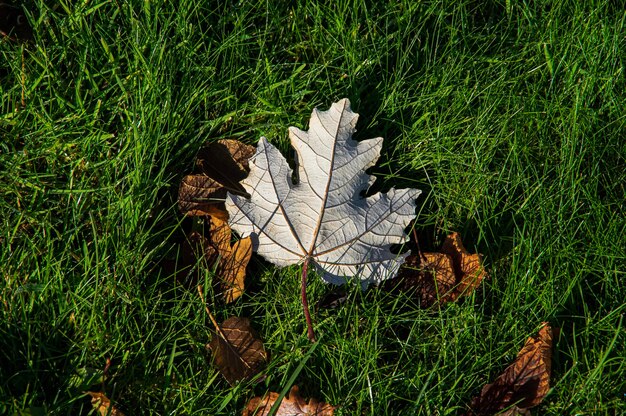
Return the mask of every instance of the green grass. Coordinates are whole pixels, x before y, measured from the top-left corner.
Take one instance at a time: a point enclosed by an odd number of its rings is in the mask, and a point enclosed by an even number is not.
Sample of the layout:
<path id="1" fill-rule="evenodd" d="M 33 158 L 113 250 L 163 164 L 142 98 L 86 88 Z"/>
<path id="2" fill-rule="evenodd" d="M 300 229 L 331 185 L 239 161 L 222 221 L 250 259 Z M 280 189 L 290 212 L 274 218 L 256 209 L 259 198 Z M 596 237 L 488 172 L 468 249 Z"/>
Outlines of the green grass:
<path id="1" fill-rule="evenodd" d="M 626 414 L 626 283 L 626 81 L 626 14 L 610 2 L 424 1 L 369 2 L 341 0 L 328 7 L 305 1 L 234 2 L 86 1 L 24 1 L 35 38 L 29 45 L 0 39 L 0 414 L 88 414 L 93 409 L 82 391 L 98 388 L 107 357 L 112 361 L 105 392 L 128 414 L 240 414 L 247 399 L 270 390 L 281 391 L 293 375 L 304 395 L 342 406 L 338 415 L 446 415 L 466 411 L 472 397 L 509 365 L 524 342 L 545 320 L 562 329 L 554 349 L 552 390 L 534 414 L 559 415 Z M 161 260 L 175 260 L 190 222 L 182 219 L 175 205 L 179 180 L 193 169 L 194 154 L 205 141 L 234 137 L 253 145 L 263 134 L 288 154 L 287 126 L 305 127 L 313 107 L 325 109 L 344 96 L 360 114 L 357 138 L 385 137 L 384 150 L 375 169 L 378 191 L 400 186 L 422 188 L 415 226 L 423 249 L 436 249 L 448 231 L 459 230 L 470 251 L 483 253 L 491 276 L 474 295 L 437 312 L 420 310 L 406 297 L 350 288 L 350 301 L 339 308 L 314 314 L 320 342 L 300 368 L 310 349 L 300 302 L 298 267 L 279 270 L 254 257 L 246 295 L 232 306 L 208 299 L 219 320 L 233 315 L 248 316 L 264 338 L 271 357 L 264 382 L 230 387 L 211 364 L 204 347 L 210 338 L 210 323 L 196 294 L 180 285 Z M 308 297 L 313 304 L 332 288 L 312 278 Z"/>

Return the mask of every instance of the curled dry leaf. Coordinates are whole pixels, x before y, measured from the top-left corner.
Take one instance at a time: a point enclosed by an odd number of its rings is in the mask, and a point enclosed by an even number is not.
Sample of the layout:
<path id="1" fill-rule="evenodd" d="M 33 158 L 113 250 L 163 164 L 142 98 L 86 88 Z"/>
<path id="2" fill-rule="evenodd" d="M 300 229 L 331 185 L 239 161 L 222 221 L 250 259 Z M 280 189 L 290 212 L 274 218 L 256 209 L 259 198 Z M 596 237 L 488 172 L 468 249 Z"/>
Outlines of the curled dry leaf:
<path id="1" fill-rule="evenodd" d="M 247 176 L 249 170 L 248 165 L 248 159 L 255 153 L 255 148 L 235 140 L 221 140 L 208 144 L 199 151 L 196 160 L 196 165 L 199 173 L 185 176 L 182 181 L 179 190 L 178 202 L 180 211 L 188 216 L 200 216 L 209 215 L 227 221 L 228 215 L 224 206 L 227 191 L 239 195 L 247 195 L 245 189 L 238 183 Z"/>
<path id="2" fill-rule="evenodd" d="M 307 402 L 300 396 L 298 387 L 294 385 L 288 394 L 283 399 L 275 414 L 277 416 L 332 416 L 336 407 L 312 398 Z M 263 398 L 259 397 L 255 397 L 248 402 L 243 412 L 243 416 L 265 416 L 269 415 L 270 410 L 280 396 L 278 393 L 272 392 Z"/>
<path id="3" fill-rule="evenodd" d="M 478 287 L 487 274 L 482 264 L 481 254 L 470 254 L 465 248 L 461 240 L 460 235 L 456 232 L 452 232 L 446 239 L 443 244 L 441 251 L 451 256 L 453 262 L 458 284 L 456 290 L 457 296 L 468 295 Z"/>
<path id="4" fill-rule="evenodd" d="M 190 266 L 195 264 L 197 258 L 202 258 L 210 268 L 214 268 L 217 277 L 216 284 L 216 291 L 222 295 L 225 302 L 229 303 L 239 298 L 243 293 L 245 285 L 246 269 L 252 255 L 252 246 L 250 237 L 238 240 L 231 245 L 231 230 L 227 223 L 216 217 L 211 216 L 206 220 L 209 226 L 208 238 L 197 232 L 192 232 L 188 238 L 188 243 L 183 252 L 183 273 L 187 273 Z"/>
<path id="5" fill-rule="evenodd" d="M 383 288 L 387 290 L 398 289 L 402 291 L 414 293 L 420 302 L 421 306 L 426 308 L 438 304 L 455 301 L 458 297 L 468 295 L 478 287 L 487 274 L 482 264 L 480 255 L 467 253 L 457 232 L 449 235 L 444 242 L 441 252 L 435 253 L 423 253 L 419 256 L 415 255 L 409 256 L 400 270 L 398 277 L 384 283 Z"/>
<path id="6" fill-rule="evenodd" d="M 492 383 L 484 386 L 479 396 L 474 398 L 471 403 L 471 411 L 468 415 L 484 416 L 497 414 L 514 415 L 523 415 L 530 414 L 527 409 L 539 405 L 550 389 L 549 383 L 551 372 L 551 364 L 553 340 L 559 333 L 545 322 L 537 335 L 528 339 L 512 364 Z"/>
<path id="7" fill-rule="evenodd" d="M 268 356 L 262 341 L 257 333 L 252 327 L 248 318 L 230 317 L 221 324 L 208 346 L 212 352 L 214 357 L 214 361 L 220 372 L 231 385 L 241 380 L 248 379 L 257 374 L 268 360 Z"/>
<path id="8" fill-rule="evenodd" d="M 100 392 L 93 392 L 89 391 L 85 393 L 88 394 L 92 397 L 91 402 L 95 409 L 96 408 L 100 416 L 124 416 L 124 414 L 113 405 L 109 399 L 104 393 Z"/>
<path id="9" fill-rule="evenodd" d="M 246 273 L 246 267 L 250 260 L 252 252 L 252 245 L 250 237 L 243 238 L 231 245 L 231 230 L 227 223 L 215 217 L 211 217 L 208 221 L 210 222 L 209 238 L 210 244 L 206 247 L 205 254 L 210 259 L 215 259 L 218 261 L 217 272 L 220 282 L 220 292 L 223 296 L 226 303 L 230 303 L 240 297 L 243 292 Z"/>

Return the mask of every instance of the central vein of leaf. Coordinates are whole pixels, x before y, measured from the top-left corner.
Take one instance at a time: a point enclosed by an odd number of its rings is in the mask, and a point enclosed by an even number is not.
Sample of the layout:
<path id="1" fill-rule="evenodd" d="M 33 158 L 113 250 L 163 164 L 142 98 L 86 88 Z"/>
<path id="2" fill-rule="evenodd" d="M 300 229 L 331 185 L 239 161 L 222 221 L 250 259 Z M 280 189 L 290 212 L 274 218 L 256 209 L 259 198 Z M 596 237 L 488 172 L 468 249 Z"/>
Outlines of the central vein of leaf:
<path id="1" fill-rule="evenodd" d="M 312 257 L 316 245 L 324 215 L 329 192 L 330 184 L 332 180 L 334 163 L 337 145 L 337 137 L 345 109 L 345 101 L 339 119 L 335 127 L 335 130 L 332 135 L 334 140 L 331 155 L 328 177 L 324 192 L 322 198 L 321 205 L 317 222 L 313 235 L 311 245 L 308 251 L 308 255 Z"/>

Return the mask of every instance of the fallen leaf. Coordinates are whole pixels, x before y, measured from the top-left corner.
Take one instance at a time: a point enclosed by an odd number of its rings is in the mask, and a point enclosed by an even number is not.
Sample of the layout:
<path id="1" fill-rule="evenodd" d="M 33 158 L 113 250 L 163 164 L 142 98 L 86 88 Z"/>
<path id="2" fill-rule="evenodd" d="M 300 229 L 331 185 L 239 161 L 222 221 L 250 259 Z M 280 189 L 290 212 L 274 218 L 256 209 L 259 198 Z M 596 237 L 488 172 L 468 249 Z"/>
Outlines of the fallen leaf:
<path id="1" fill-rule="evenodd" d="M 390 190 L 385 194 L 380 193 L 364 198 L 361 194 L 373 184 L 375 178 L 365 173 L 366 169 L 374 165 L 379 156 L 383 139 L 377 138 L 357 142 L 352 139 L 358 117 L 350 108 L 350 100 L 342 99 L 326 111 L 313 110 L 308 132 L 293 127 L 289 128 L 291 142 L 297 153 L 297 184 L 292 181 L 292 170 L 280 152 L 263 137 L 259 141 L 255 155 L 250 159 L 250 174 L 241 183 L 251 198 L 229 193 L 226 202 L 231 227 L 242 236 L 253 235 L 253 248 L 269 261 L 280 267 L 311 262 L 322 274 L 322 278 L 329 283 L 342 284 L 353 277 L 359 278 L 363 286 L 393 277 L 407 255 L 392 253 L 390 245 L 404 243 L 408 238 L 403 230 L 415 216 L 416 199 L 421 191 L 414 189 Z"/>
<path id="2" fill-rule="evenodd" d="M 479 396 L 473 399 L 470 406 L 472 410 L 468 415 L 483 416 L 498 414 L 515 415 L 525 415 L 530 413 L 527 409 L 539 405 L 550 389 L 549 383 L 551 374 L 551 363 L 553 339 L 558 333 L 557 329 L 553 329 L 545 322 L 537 335 L 528 339 L 512 364 L 492 383 L 484 386 Z M 499 413 L 506 409 L 505 413 Z"/>
<path id="3" fill-rule="evenodd" d="M 187 216 L 203 216 L 205 215 L 214 216 L 224 220 L 228 220 L 228 214 L 224 207 L 224 201 L 226 197 L 226 190 L 216 181 L 206 176 L 200 175 L 187 175 L 182 179 L 179 191 L 178 202 L 180 211 Z"/>
<path id="4" fill-rule="evenodd" d="M 251 236 L 254 250 L 278 267 L 302 264 L 301 281 L 301 297 L 309 340 L 314 341 L 315 337 L 306 294 L 308 264 L 313 263 L 325 282 L 342 285 L 352 278 L 358 278 L 362 287 L 391 278 L 395 275 L 408 254 L 395 254 L 390 249 L 392 245 L 404 243 L 409 238 L 403 231 L 415 215 L 416 199 L 422 191 L 414 189 L 390 190 L 386 194 L 378 193 L 365 198 L 361 195 L 373 184 L 375 178 L 365 173 L 366 169 L 374 165 L 379 157 L 383 138 L 353 141 L 358 114 L 351 111 L 349 99 L 342 99 L 326 111 L 313 110 L 308 132 L 289 127 L 290 142 L 297 152 L 297 182 L 294 182 L 293 171 L 278 149 L 261 136 L 255 155 L 249 161 L 250 173 L 241 183 L 251 197 L 228 193 L 226 203 L 230 226 L 243 237 Z"/>
<path id="5" fill-rule="evenodd" d="M 182 249 L 181 263 L 178 269 L 177 276 L 178 280 L 187 286 L 193 286 L 197 284 L 199 276 L 199 270 L 194 269 L 198 259 L 202 259 L 204 266 L 215 272 L 217 278 L 214 282 L 216 291 L 223 298 L 226 303 L 231 303 L 240 297 L 243 293 L 245 286 L 246 268 L 251 258 L 252 252 L 252 245 L 249 237 L 237 241 L 231 245 L 231 230 L 227 223 L 216 217 L 210 216 L 205 219 L 208 226 L 207 234 L 208 238 L 196 231 L 190 233 Z"/>
<path id="6" fill-rule="evenodd" d="M 442 304 L 449 300 L 456 283 L 456 277 L 451 257 L 446 254 L 440 253 L 423 253 L 421 257 L 413 255 L 409 256 L 401 268 L 397 277 L 383 283 L 384 290 L 393 291 L 397 289 L 403 292 L 413 293 L 419 302 L 420 306 L 424 308 L 430 307 L 436 304 Z"/>
<path id="7" fill-rule="evenodd" d="M 100 416 L 124 416 L 124 414 L 113 405 L 105 394 L 101 392 L 95 392 L 87 391 L 86 394 L 88 394 L 92 397 L 91 402 L 94 408 L 96 408 Z"/>
<path id="8" fill-rule="evenodd" d="M 457 300 L 461 296 L 467 296 L 478 287 L 487 274 L 482 265 L 480 254 L 469 254 L 465 249 L 457 233 L 452 233 L 445 239 L 441 252 L 433 253 L 423 253 L 419 255 L 410 255 L 402 266 L 397 277 L 386 282 L 382 286 L 384 290 L 392 291 L 397 289 L 404 292 L 414 293 L 423 308 L 427 308 L 435 305 L 439 305 Z"/>
<path id="9" fill-rule="evenodd" d="M 226 303 L 232 302 L 240 297 L 243 293 L 245 283 L 246 271 L 246 267 L 250 260 L 252 252 L 252 243 L 250 237 L 240 239 L 231 245 L 231 230 L 227 223 L 215 217 L 210 217 L 208 220 L 210 224 L 209 235 L 209 240 L 210 244 L 206 247 L 206 257 L 213 256 L 218 262 L 216 273 L 220 281 L 219 293 L 221 293 Z"/>
<path id="10" fill-rule="evenodd" d="M 13 40 L 31 40 L 33 36 L 32 29 L 28 23 L 27 19 L 21 9 L 6 3 L 0 3 L 0 35 L 8 37 Z"/>
<path id="11" fill-rule="evenodd" d="M 227 191 L 241 195 L 248 195 L 239 182 L 247 176 L 249 170 L 248 165 L 248 159 L 254 154 L 255 148 L 235 140 L 220 140 L 208 144 L 199 151 L 195 163 L 200 173 L 185 176 L 181 182 L 178 199 L 179 208 L 182 213 L 191 216 L 201 216 L 208 215 L 219 218 L 225 221 L 229 217 L 223 206 Z"/>
<path id="12" fill-rule="evenodd" d="M 201 173 L 213 179 L 230 192 L 241 195 L 248 195 L 240 182 L 247 177 L 249 170 L 248 161 L 255 153 L 255 147 L 245 144 L 237 140 L 227 139 L 208 144 L 199 150 L 197 156 L 196 164 L 200 169 Z"/>
<path id="13" fill-rule="evenodd" d="M 457 296 L 464 296 L 468 295 L 477 288 L 487 275 L 482 263 L 481 254 L 470 254 L 465 248 L 461 240 L 460 236 L 456 231 L 447 236 L 442 246 L 441 251 L 451 256 L 453 261 L 458 284 L 456 290 Z"/>
<path id="14" fill-rule="evenodd" d="M 307 402 L 300 396 L 298 387 L 294 385 L 288 394 L 284 397 L 275 414 L 277 416 L 332 416 L 336 407 L 312 398 Z M 243 412 L 243 416 L 265 416 L 269 415 L 270 410 L 278 399 L 280 395 L 274 392 L 270 392 L 268 396 L 263 397 L 255 397 L 248 402 Z"/>
<path id="15" fill-rule="evenodd" d="M 214 357 L 214 361 L 220 372 L 231 385 L 241 380 L 248 379 L 257 374 L 268 360 L 268 356 L 262 341 L 257 333 L 252 327 L 248 318 L 230 317 L 221 324 L 208 346 L 212 352 Z"/>

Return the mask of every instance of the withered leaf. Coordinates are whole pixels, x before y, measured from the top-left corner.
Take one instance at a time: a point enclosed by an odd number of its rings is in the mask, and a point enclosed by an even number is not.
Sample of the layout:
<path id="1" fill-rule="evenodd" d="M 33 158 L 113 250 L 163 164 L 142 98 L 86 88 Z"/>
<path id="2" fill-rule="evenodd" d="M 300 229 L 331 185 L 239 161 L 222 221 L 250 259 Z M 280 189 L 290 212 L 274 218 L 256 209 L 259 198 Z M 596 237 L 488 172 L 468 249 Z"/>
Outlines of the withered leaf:
<path id="1" fill-rule="evenodd" d="M 481 254 L 470 254 L 465 248 L 461 240 L 460 236 L 456 231 L 447 236 L 443 244 L 441 251 L 451 256 L 453 261 L 458 284 L 456 290 L 459 296 L 468 295 L 478 287 L 487 274 L 482 264 Z"/>
<path id="2" fill-rule="evenodd" d="M 257 374 L 266 363 L 268 359 L 263 343 L 258 334 L 252 327 L 249 319 L 237 317 L 233 316 L 224 321 L 221 325 L 208 346 L 211 350 L 214 357 L 214 361 L 220 372 L 231 385 L 241 380 L 248 379 Z"/>
<path id="3" fill-rule="evenodd" d="M 527 409 L 539 405 L 549 390 L 549 384 L 551 372 L 551 363 L 553 339 L 557 334 L 557 330 L 554 330 L 545 322 L 537 335 L 528 339 L 512 364 L 492 383 L 484 386 L 479 396 L 473 399 L 470 406 L 472 410 L 468 415 L 484 416 L 498 414 L 503 411 L 508 415 L 521 415 L 530 414 Z"/>
<path id="4" fill-rule="evenodd" d="M 255 148 L 235 140 L 220 140 L 208 144 L 198 151 L 196 162 L 198 174 L 188 175 L 184 177 L 179 188 L 178 204 L 181 212 L 190 216 L 201 216 L 206 215 L 217 216 L 223 220 L 227 220 L 228 216 L 224 206 L 227 191 L 235 194 L 247 196 L 247 194 L 239 182 L 247 176 L 249 170 L 248 165 L 248 159 L 255 153 Z"/>
<path id="5" fill-rule="evenodd" d="M 207 215 L 219 217 L 223 220 L 228 220 L 228 215 L 224 207 L 224 201 L 226 197 L 226 190 L 216 181 L 204 175 L 187 175 L 182 179 L 179 191 L 178 202 L 180 211 L 189 216 L 202 216 Z"/>
<path id="6" fill-rule="evenodd" d="M 247 196 L 248 195 L 244 188 L 239 182 L 247 177 L 249 170 L 248 161 L 254 154 L 256 150 L 253 146 L 247 145 L 237 140 L 227 139 L 211 143 L 202 148 L 198 151 L 196 163 L 202 174 L 214 179 L 231 193 Z"/>
<path id="7" fill-rule="evenodd" d="M 288 394 L 283 399 L 275 414 L 277 416 L 333 416 L 336 407 L 312 398 L 307 402 L 300 396 L 298 387 L 294 385 Z M 280 395 L 274 392 L 270 392 L 266 397 L 255 397 L 248 402 L 243 412 L 243 416 L 265 416 L 269 415 L 270 410 L 278 399 Z"/>
<path id="8" fill-rule="evenodd" d="M 410 255 L 401 268 L 397 277 L 384 283 L 383 289 L 388 290 L 398 289 L 404 292 L 413 293 L 422 307 L 427 308 L 432 306 L 454 301 L 459 297 L 468 295 L 477 288 L 487 274 L 482 265 L 480 255 L 476 254 L 469 254 L 463 245 L 457 233 L 452 233 L 445 239 L 441 252 L 433 253 L 421 253 L 421 255 Z"/>
<path id="9" fill-rule="evenodd" d="M 89 391 L 85 393 L 88 394 L 92 397 L 91 402 L 95 409 L 96 408 L 100 416 L 124 416 L 124 414 L 113 405 L 109 399 L 104 393 L 100 392 L 93 392 Z"/>
<path id="10" fill-rule="evenodd" d="M 214 255 L 218 257 L 217 275 L 220 281 L 220 291 L 226 303 L 232 302 L 238 298 L 243 294 L 246 272 L 246 267 L 250 260 L 252 252 L 252 242 L 250 237 L 243 238 L 231 245 L 231 230 L 227 223 L 215 217 L 211 217 L 208 221 L 210 222 L 209 238 L 210 244 L 205 252 L 208 256 L 210 250 L 215 251 Z"/>
<path id="11" fill-rule="evenodd" d="M 250 260 L 252 252 L 252 245 L 250 236 L 231 244 L 231 230 L 227 223 L 216 217 L 211 216 L 206 219 L 208 226 L 207 238 L 195 231 L 190 234 L 182 252 L 182 265 L 179 276 L 180 281 L 187 282 L 186 278 L 192 266 L 196 263 L 197 259 L 201 258 L 206 266 L 214 270 L 217 278 L 215 282 L 216 290 L 223 298 L 226 303 L 232 302 L 242 295 L 245 287 L 246 267 Z M 197 274 L 192 276 L 191 283 L 197 284 Z"/>

